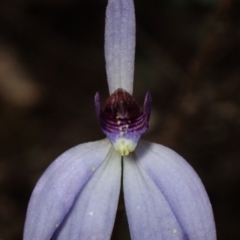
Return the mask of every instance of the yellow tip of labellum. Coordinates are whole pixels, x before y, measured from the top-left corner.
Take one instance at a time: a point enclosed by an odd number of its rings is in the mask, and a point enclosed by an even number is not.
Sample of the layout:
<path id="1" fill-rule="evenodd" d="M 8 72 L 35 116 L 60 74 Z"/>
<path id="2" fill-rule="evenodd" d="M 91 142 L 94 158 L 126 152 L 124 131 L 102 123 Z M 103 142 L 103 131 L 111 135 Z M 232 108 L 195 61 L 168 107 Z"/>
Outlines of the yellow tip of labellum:
<path id="1" fill-rule="evenodd" d="M 119 138 L 113 145 L 114 149 L 119 152 L 122 156 L 126 156 L 128 155 L 135 150 L 137 144 L 133 141 L 129 139 L 121 138 Z"/>

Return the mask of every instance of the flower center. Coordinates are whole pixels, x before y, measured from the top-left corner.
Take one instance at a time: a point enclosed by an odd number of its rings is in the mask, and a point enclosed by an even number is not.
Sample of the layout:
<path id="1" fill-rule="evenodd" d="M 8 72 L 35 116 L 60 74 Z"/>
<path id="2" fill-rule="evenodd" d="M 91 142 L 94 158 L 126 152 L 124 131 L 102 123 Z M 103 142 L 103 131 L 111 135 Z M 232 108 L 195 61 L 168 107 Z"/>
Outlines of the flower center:
<path id="1" fill-rule="evenodd" d="M 95 102 L 96 110 L 102 131 L 106 134 L 115 149 L 120 152 L 123 157 L 134 151 L 141 136 L 147 129 L 150 116 L 151 108 L 151 97 L 149 93 L 147 93 L 145 98 L 144 105 L 141 112 L 137 103 L 131 95 L 126 91 L 120 88 L 119 87 L 107 100 L 106 105 L 103 111 L 100 108 L 100 97 L 98 92 L 95 97 Z"/>

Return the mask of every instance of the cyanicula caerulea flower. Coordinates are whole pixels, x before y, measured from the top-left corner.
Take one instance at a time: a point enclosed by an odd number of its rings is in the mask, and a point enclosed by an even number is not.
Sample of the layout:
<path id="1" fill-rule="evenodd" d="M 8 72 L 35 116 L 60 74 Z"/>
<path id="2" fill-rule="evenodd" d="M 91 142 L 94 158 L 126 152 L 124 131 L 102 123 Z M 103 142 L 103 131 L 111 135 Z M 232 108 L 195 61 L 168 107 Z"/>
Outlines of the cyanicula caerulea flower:
<path id="1" fill-rule="evenodd" d="M 52 239 L 65 240 L 108 240 L 111 236 L 116 214 L 122 178 L 125 204 L 131 237 L 134 240 L 170 240 L 174 239 L 207 240 L 216 240 L 215 225 L 211 205 L 203 185 L 200 179 L 190 165 L 180 156 L 170 149 L 161 145 L 144 141 L 139 139 L 148 127 L 151 108 L 151 98 L 149 93 L 146 94 L 144 105 L 141 111 L 131 95 L 133 91 L 133 81 L 135 46 L 135 18 L 133 0 L 109 0 L 106 13 L 105 44 L 105 52 L 107 77 L 110 94 L 104 110 L 100 110 L 100 98 L 98 92 L 95 97 L 96 110 L 100 125 L 107 138 L 103 140 L 81 144 L 65 152 L 52 163 L 40 178 L 32 194 L 28 208 L 24 231 L 24 240 L 48 240 Z"/>

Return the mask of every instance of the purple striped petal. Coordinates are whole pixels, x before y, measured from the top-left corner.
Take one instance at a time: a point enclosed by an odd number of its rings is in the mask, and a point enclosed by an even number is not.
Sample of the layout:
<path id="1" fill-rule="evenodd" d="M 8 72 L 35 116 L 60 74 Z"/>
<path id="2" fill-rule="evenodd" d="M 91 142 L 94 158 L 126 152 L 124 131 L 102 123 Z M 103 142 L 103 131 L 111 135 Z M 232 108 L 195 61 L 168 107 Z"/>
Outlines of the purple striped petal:
<path id="1" fill-rule="evenodd" d="M 112 148 L 111 148 L 104 163 L 98 168 L 96 172 L 88 182 L 79 195 L 71 210 L 55 236 L 54 239 L 61 240 L 77 240 L 81 239 L 92 240 L 106 240 L 110 239 L 115 219 L 119 197 L 121 178 L 121 155 Z"/>
<path id="2" fill-rule="evenodd" d="M 109 0 L 106 12 L 105 40 L 105 53 L 106 65 L 107 77 L 109 88 L 110 95 L 117 89 L 122 88 L 131 94 L 132 94 L 133 90 L 134 58 L 135 56 L 135 20 L 134 5 L 132 0 Z"/>
<path id="3" fill-rule="evenodd" d="M 79 193 L 82 189 L 87 181 L 91 178 L 95 171 L 104 161 L 111 147 L 111 145 L 107 139 L 104 140 L 82 144 L 79 145 L 65 152 L 50 165 L 38 182 L 32 194 L 28 208 L 24 231 L 24 240 L 49 240 L 68 212 Z"/>
<path id="4" fill-rule="evenodd" d="M 176 238 L 167 238 L 163 237 L 157 239 L 183 239 L 206 240 L 215 240 L 216 238 L 215 225 L 211 205 L 204 187 L 198 176 L 189 164 L 179 155 L 170 149 L 161 145 L 142 141 L 140 141 L 137 148 L 134 156 L 135 160 L 135 168 L 140 169 L 137 171 L 145 172 L 163 195 L 170 207 L 172 212 L 179 223 L 184 234 L 184 238 L 181 238 L 182 233 L 178 231 L 175 227 L 169 224 L 169 229 L 163 228 L 161 221 L 165 221 L 167 220 L 163 217 L 159 224 L 159 230 L 163 233 L 170 231 L 175 233 Z M 145 239 L 138 235 L 141 229 L 132 228 L 130 223 L 130 229 L 134 239 Z M 145 219 L 145 221 L 150 221 L 157 212 L 155 211 L 150 211 L 146 214 L 143 213 L 141 217 Z M 130 222 L 134 211 L 126 205 Z M 165 208 L 165 202 L 159 201 L 159 208 Z M 148 192 L 142 188 L 143 195 Z M 125 181 L 127 186 L 129 181 Z"/>
<path id="5" fill-rule="evenodd" d="M 148 128 L 148 124 L 150 116 L 151 110 L 151 96 L 148 92 L 146 95 L 143 108 L 141 111 L 137 103 L 131 95 L 126 91 L 122 89 L 117 89 L 107 100 L 106 105 L 103 111 L 100 108 L 100 96 L 98 92 L 95 96 L 95 106 L 98 119 L 102 130 L 106 135 L 112 144 L 115 150 L 120 152 L 123 157 L 134 151 L 141 136 Z"/>

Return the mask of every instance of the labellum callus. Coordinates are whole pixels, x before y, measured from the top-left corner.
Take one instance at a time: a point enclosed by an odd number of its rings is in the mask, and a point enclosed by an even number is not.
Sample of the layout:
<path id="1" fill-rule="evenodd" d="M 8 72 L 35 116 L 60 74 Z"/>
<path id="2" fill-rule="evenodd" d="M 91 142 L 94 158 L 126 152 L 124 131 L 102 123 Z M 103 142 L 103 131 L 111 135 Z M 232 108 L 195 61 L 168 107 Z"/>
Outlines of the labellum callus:
<path id="1" fill-rule="evenodd" d="M 143 108 L 141 111 L 137 103 L 133 97 L 129 93 L 123 89 L 119 88 L 109 96 L 107 100 L 106 105 L 103 111 L 100 110 L 100 98 L 98 93 L 96 94 L 95 101 L 96 109 L 102 131 L 105 133 L 112 143 L 115 149 L 123 155 L 127 155 L 134 150 L 140 137 L 147 129 L 150 116 L 151 108 L 151 97 L 149 93 L 147 93 L 145 99 Z"/>

